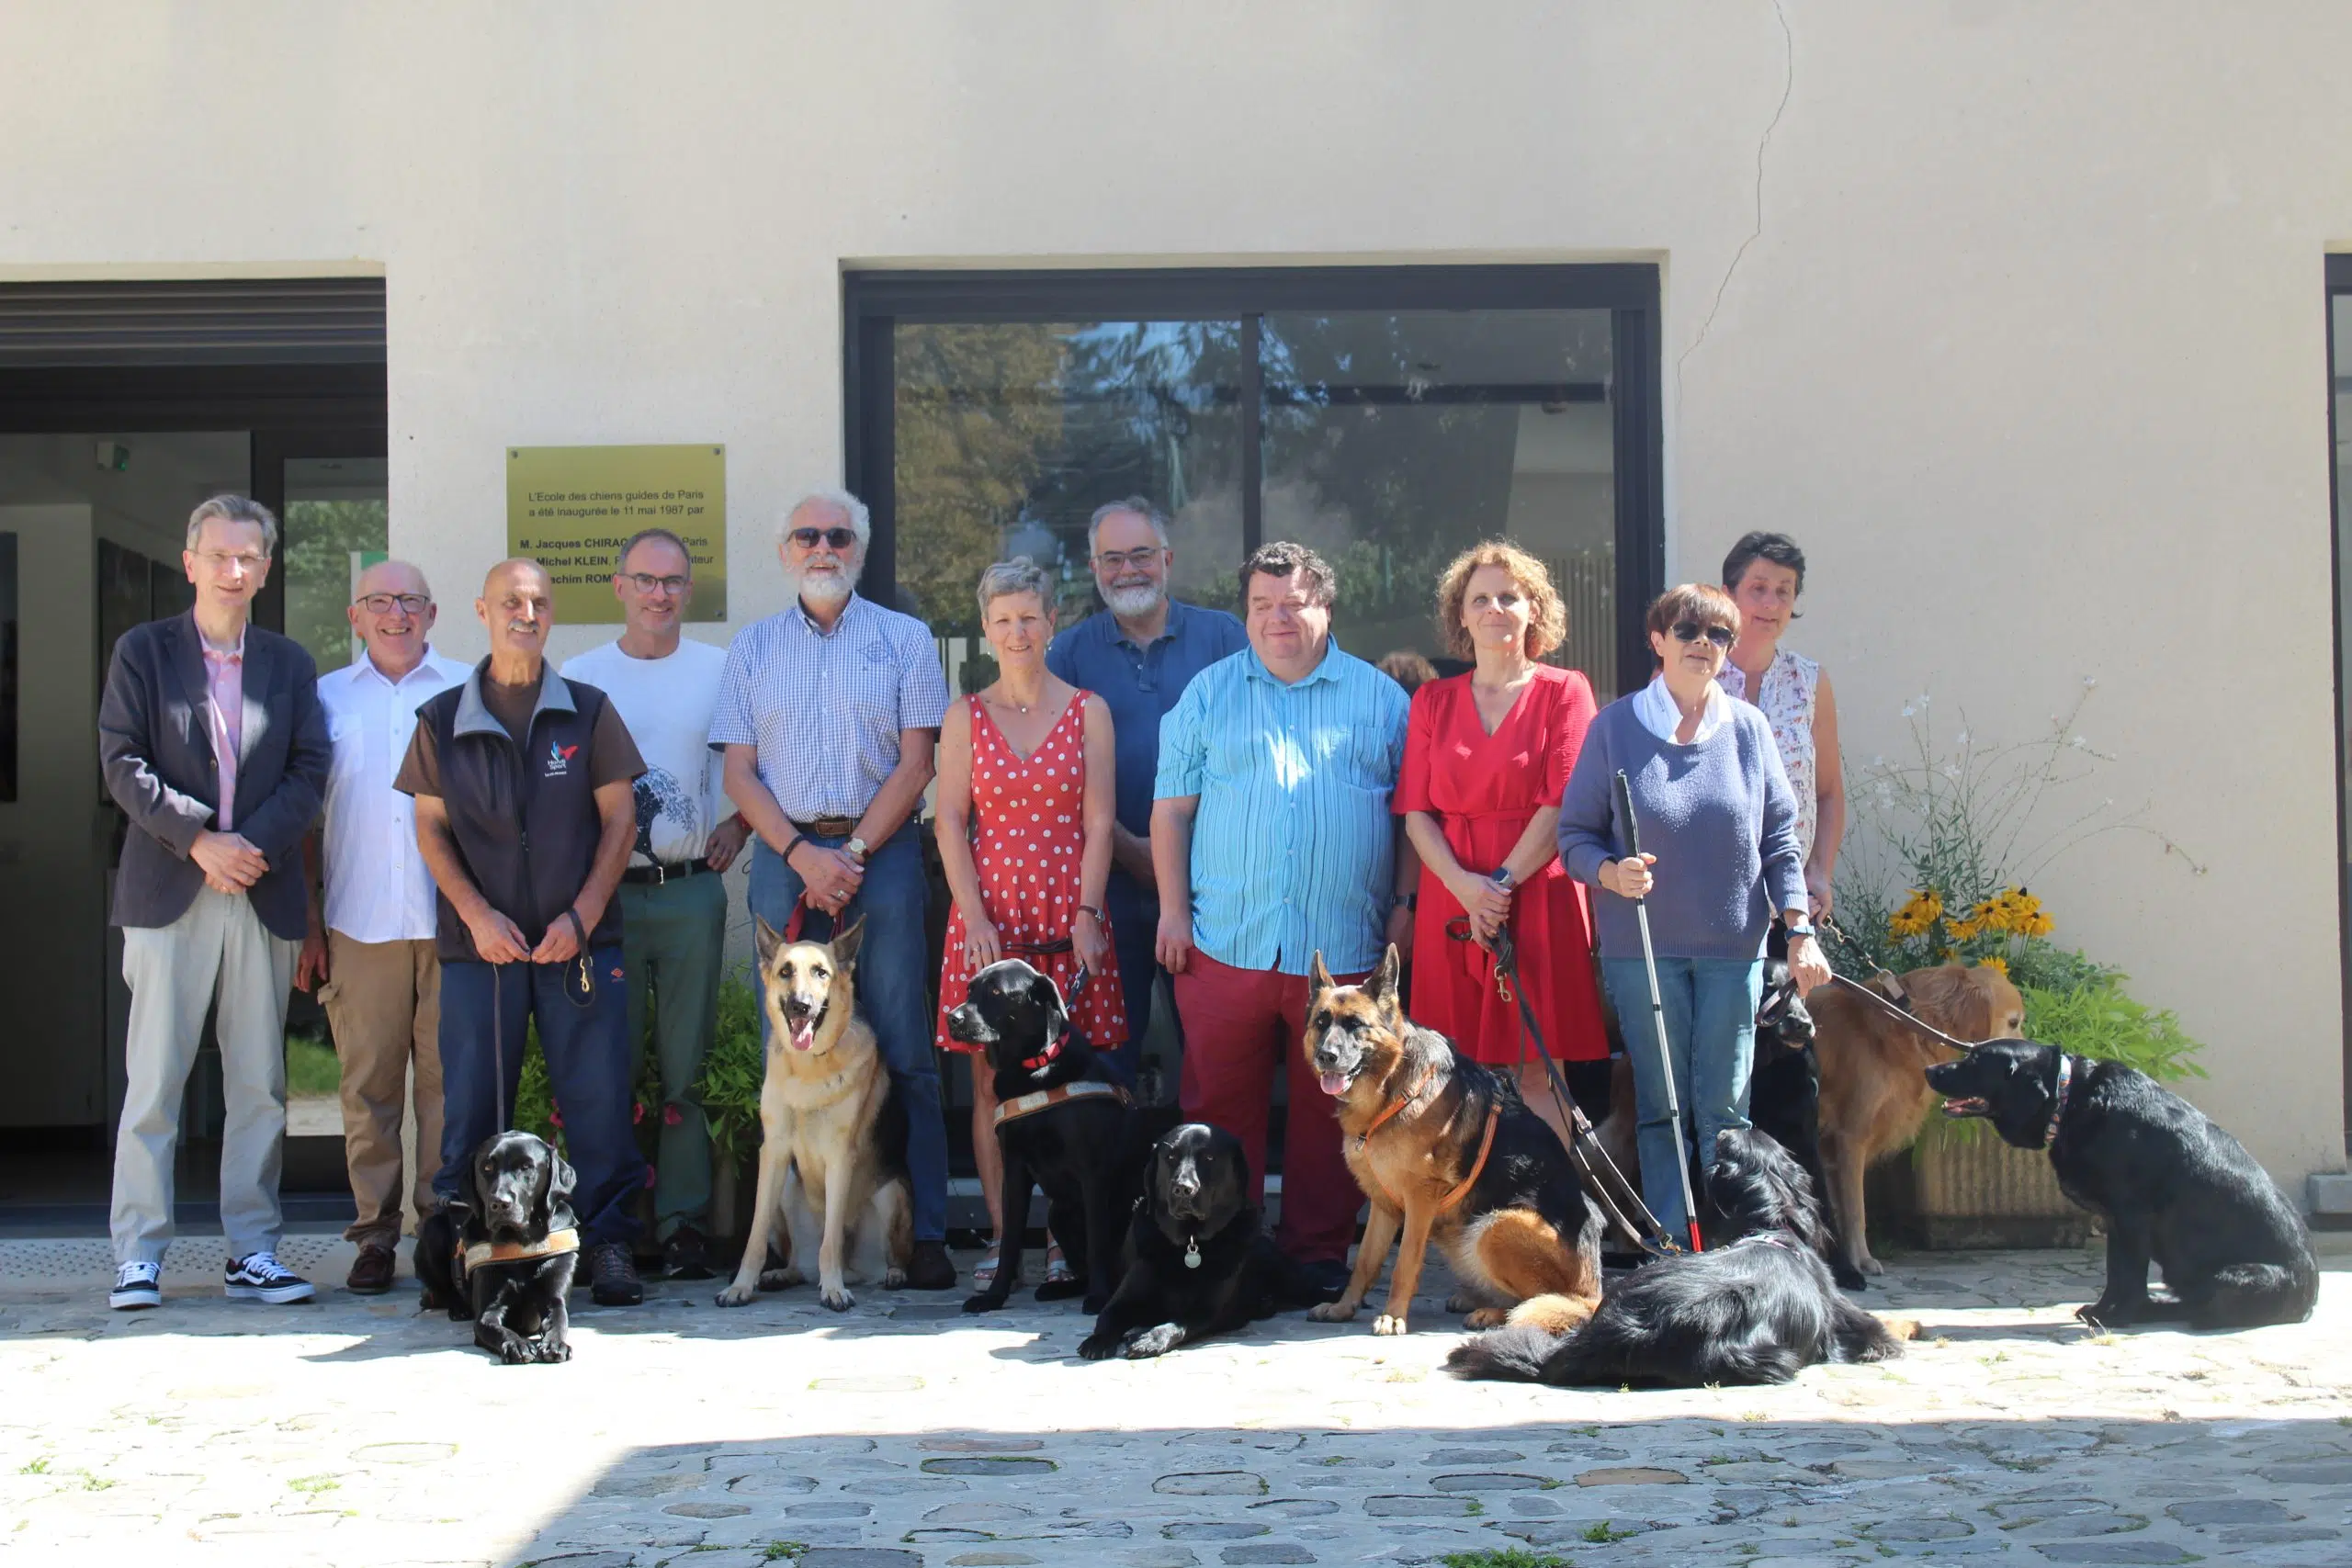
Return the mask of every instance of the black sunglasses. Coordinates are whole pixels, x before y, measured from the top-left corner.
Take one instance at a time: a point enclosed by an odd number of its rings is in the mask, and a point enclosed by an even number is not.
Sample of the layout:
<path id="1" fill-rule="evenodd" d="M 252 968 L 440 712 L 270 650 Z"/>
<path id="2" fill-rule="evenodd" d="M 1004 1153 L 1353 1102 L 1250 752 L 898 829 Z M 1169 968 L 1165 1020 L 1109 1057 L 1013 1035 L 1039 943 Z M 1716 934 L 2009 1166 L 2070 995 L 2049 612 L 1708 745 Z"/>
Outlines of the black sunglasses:
<path id="1" fill-rule="evenodd" d="M 1671 628 L 1671 635 L 1681 643 L 1693 643 L 1702 637 L 1720 649 L 1729 649 L 1736 639 L 1736 635 L 1731 628 L 1719 625 L 1702 626 L 1694 621 L 1685 620 L 1675 623 Z"/>
<path id="2" fill-rule="evenodd" d="M 854 529 L 844 526 L 828 528 L 802 527 L 792 530 L 789 535 L 791 541 L 804 548 L 813 549 L 821 542 L 837 551 L 849 549 L 856 541 L 857 536 Z"/>

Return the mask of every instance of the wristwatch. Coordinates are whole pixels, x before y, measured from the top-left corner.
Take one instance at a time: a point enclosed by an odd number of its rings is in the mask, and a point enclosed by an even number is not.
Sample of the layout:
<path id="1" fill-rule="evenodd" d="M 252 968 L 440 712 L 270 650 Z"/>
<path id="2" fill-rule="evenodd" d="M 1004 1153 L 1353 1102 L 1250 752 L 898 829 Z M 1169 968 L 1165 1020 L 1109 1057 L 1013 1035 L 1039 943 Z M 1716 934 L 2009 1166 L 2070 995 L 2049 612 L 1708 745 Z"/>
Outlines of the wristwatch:
<path id="1" fill-rule="evenodd" d="M 866 861 L 868 854 L 868 846 L 861 837 L 853 836 L 848 840 L 843 847 L 848 853 L 862 864 Z"/>

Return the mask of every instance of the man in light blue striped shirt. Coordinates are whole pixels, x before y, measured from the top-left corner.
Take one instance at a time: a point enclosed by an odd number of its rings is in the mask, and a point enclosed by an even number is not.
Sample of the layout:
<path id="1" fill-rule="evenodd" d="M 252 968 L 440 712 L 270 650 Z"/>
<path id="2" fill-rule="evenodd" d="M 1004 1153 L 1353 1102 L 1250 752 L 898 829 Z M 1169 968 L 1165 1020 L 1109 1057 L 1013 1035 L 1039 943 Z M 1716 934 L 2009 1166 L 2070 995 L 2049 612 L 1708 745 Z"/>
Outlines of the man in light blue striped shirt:
<path id="1" fill-rule="evenodd" d="M 1272 1080 L 1279 1067 L 1290 1085 L 1280 1244 L 1331 1283 L 1341 1284 L 1361 1196 L 1345 1165 L 1335 1112 L 1306 1067 L 1300 1043 L 1310 962 L 1317 952 L 1341 979 L 1358 979 L 1379 964 L 1385 942 L 1410 944 L 1410 882 L 1418 869 L 1388 807 L 1404 751 L 1408 703 L 1401 686 L 1329 639 L 1336 577 L 1320 556 L 1295 543 L 1262 546 L 1240 570 L 1250 648 L 1202 671 L 1162 721 L 1152 824 L 1153 861 L 1161 900 L 1158 955 L 1171 976 L 1187 1043 L 1179 1098 L 1186 1116 L 1228 1129 L 1241 1139 L 1261 1199 Z"/>

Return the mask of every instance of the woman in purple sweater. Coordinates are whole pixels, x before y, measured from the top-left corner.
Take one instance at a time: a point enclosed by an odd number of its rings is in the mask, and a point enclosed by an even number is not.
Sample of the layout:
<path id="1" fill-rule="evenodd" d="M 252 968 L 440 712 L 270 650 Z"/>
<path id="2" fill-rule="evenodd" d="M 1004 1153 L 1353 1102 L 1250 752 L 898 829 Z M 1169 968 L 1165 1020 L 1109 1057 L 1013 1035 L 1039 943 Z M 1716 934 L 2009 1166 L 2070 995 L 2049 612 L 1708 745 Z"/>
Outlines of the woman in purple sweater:
<path id="1" fill-rule="evenodd" d="M 1645 626 L 1661 671 L 1645 689 L 1610 705 L 1593 721 L 1566 787 L 1557 833 L 1566 874 L 1603 891 L 1593 900 L 1602 974 L 1627 1040 L 1635 1082 L 1644 1199 L 1671 1234 L 1687 1224 L 1675 1168 L 1675 1139 L 1649 1021 L 1649 993 L 1633 899 L 1645 898 L 1677 1089 L 1702 1170 L 1721 1128 L 1744 1128 L 1765 941 L 1776 913 L 1788 921 L 1792 974 L 1801 993 L 1827 979 L 1829 969 L 1811 930 L 1793 795 L 1768 722 L 1758 709 L 1728 697 L 1715 682 L 1741 621 L 1731 598 L 1711 584 L 1682 584 L 1651 604 Z M 1616 809 L 1614 779 L 1627 774 L 1645 852 L 1620 858 L 1628 839 Z"/>

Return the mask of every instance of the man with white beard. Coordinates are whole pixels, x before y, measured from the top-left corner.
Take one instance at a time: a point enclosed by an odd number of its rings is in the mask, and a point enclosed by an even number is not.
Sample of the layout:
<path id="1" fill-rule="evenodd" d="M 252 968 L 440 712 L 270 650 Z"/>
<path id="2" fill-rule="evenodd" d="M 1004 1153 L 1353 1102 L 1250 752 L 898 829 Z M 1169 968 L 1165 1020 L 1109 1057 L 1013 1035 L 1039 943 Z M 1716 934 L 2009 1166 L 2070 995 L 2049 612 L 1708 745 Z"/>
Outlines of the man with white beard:
<path id="1" fill-rule="evenodd" d="M 1105 895 L 1129 1027 L 1128 1042 L 1108 1055 L 1131 1083 L 1135 1081 L 1159 970 L 1153 947 L 1159 910 L 1149 839 L 1161 720 L 1199 671 L 1248 647 L 1245 628 L 1232 614 L 1171 601 L 1168 584 L 1173 559 L 1165 516 L 1141 497 L 1131 497 L 1099 507 L 1089 523 L 1088 549 L 1098 589 L 1107 607 L 1054 638 L 1046 666 L 1058 679 L 1102 696 L 1112 712 L 1115 740 L 1116 805 L 1112 871 Z"/>
<path id="2" fill-rule="evenodd" d="M 779 530 L 778 556 L 794 604 L 741 631 L 729 648 L 708 740 L 725 752 L 724 790 L 756 836 L 749 878 L 749 908 L 782 933 L 800 908 L 803 938 L 817 941 L 865 920 L 854 987 L 909 1119 L 908 1156 L 915 1242 L 907 1284 L 916 1290 L 950 1290 L 957 1276 L 944 1246 L 947 1148 L 932 1025 L 929 978 L 935 970 L 924 931 L 928 891 L 915 817 L 929 782 L 949 694 L 933 638 L 923 623 L 854 594 L 871 534 L 867 508 L 853 495 L 830 489 L 808 495 L 788 512 Z"/>

